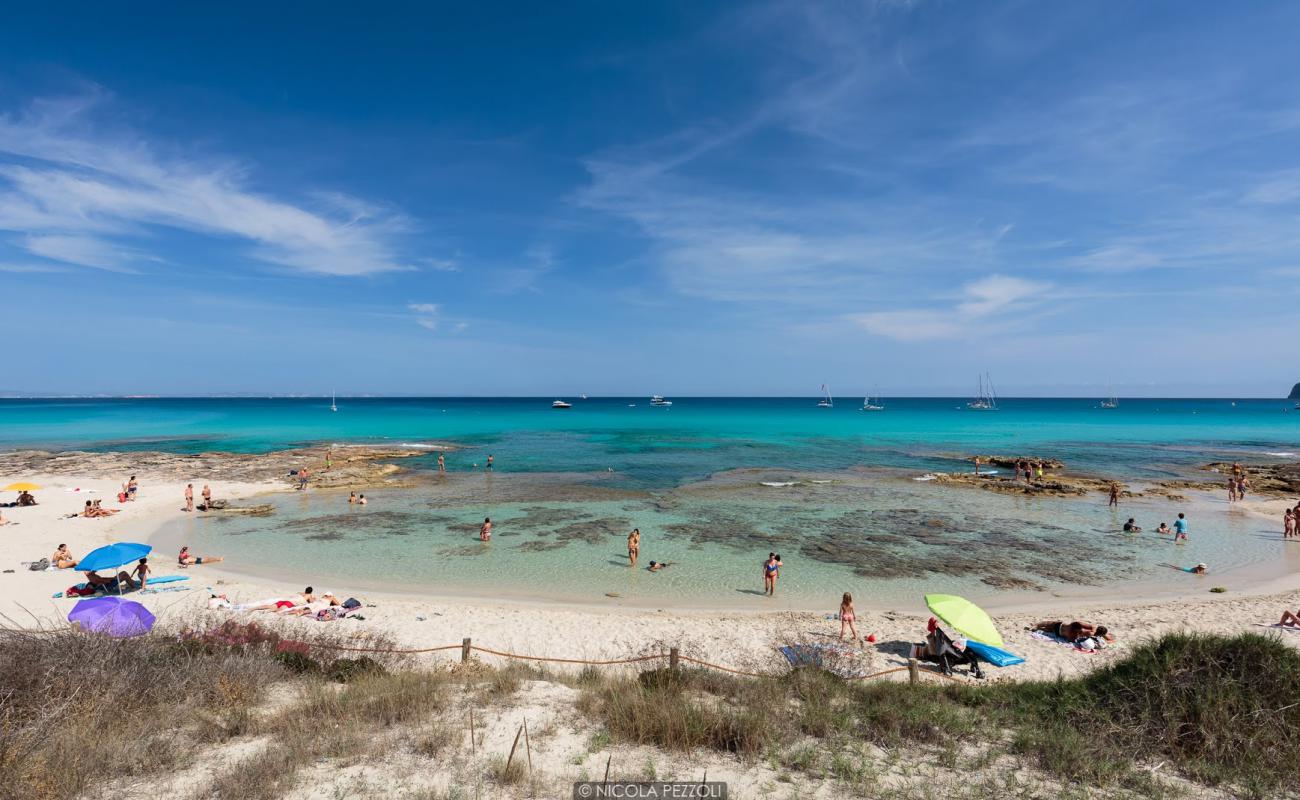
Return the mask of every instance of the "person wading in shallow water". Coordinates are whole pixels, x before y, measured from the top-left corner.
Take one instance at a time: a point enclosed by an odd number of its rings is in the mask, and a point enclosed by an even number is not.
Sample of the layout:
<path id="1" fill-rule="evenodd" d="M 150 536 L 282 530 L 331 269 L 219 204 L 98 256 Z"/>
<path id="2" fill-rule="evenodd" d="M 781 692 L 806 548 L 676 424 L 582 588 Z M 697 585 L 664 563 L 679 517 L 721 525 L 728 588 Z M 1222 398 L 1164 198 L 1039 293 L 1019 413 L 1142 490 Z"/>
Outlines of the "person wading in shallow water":
<path id="1" fill-rule="evenodd" d="M 773 553 L 769 553 L 768 559 L 764 562 L 762 572 L 763 572 L 764 588 L 765 594 L 770 596 L 774 595 L 776 583 L 782 563 L 779 554 Z"/>
<path id="2" fill-rule="evenodd" d="M 629 567 L 635 567 L 638 560 L 641 534 L 638 527 L 629 534 L 627 543 L 628 549 Z"/>
<path id="3" fill-rule="evenodd" d="M 481 526 L 480 531 L 480 540 L 484 542 L 490 541 L 492 533 L 492 524 L 489 518 L 485 518 L 484 522 Z"/>
<path id="4" fill-rule="evenodd" d="M 1120 493 L 1120 488 L 1117 482 L 1112 482 L 1110 486 L 1108 507 L 1109 506 L 1117 507 L 1119 503 Z"/>

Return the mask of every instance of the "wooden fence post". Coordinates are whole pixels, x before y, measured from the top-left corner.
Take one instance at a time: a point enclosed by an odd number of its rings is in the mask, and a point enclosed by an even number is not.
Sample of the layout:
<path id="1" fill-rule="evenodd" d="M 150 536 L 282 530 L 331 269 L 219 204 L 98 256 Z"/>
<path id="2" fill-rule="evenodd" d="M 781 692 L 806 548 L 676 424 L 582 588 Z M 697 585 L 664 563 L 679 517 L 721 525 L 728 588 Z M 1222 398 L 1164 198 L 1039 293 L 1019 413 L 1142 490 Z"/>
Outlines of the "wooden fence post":
<path id="1" fill-rule="evenodd" d="M 919 661 L 915 658 L 909 658 L 908 661 L 909 681 L 913 686 L 919 682 Z"/>
<path id="2" fill-rule="evenodd" d="M 669 666 L 672 671 L 677 671 L 679 668 L 679 648 L 674 646 L 670 648 L 669 657 Z"/>
<path id="3" fill-rule="evenodd" d="M 466 663 L 470 660 L 471 646 L 471 637 L 465 637 L 462 642 L 461 653 L 462 659 L 462 663 Z"/>
<path id="4" fill-rule="evenodd" d="M 529 774 L 532 775 L 533 770 L 533 766 L 531 758 L 531 750 L 529 733 L 527 725 L 526 716 L 523 720 L 523 729 L 528 761 Z"/>
<path id="5" fill-rule="evenodd" d="M 523 726 L 521 725 L 517 732 L 510 750 L 507 761 L 504 768 L 502 778 L 506 778 L 509 774 L 510 767 L 517 748 L 520 737 L 523 732 Z"/>

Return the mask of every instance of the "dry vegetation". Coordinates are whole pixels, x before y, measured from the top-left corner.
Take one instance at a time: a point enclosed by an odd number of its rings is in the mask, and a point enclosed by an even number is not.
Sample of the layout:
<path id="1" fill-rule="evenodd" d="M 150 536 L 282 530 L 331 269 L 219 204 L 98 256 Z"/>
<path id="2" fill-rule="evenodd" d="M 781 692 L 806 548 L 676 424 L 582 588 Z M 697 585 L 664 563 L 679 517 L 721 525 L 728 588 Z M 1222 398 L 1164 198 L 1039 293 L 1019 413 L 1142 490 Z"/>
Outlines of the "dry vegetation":
<path id="1" fill-rule="evenodd" d="M 846 682 L 826 672 L 804 668 L 776 678 L 746 679 L 701 670 L 550 674 L 528 667 L 489 668 L 478 663 L 431 670 L 394 658 L 329 658 L 328 650 L 289 644 L 256 625 L 231 625 L 189 638 L 163 632 L 125 642 L 61 630 L 32 634 L 0 630 L 0 797 L 68 798 L 121 790 L 224 800 L 305 796 L 442 798 L 567 796 L 570 780 L 600 778 L 608 752 L 620 754 L 612 778 L 699 777 L 683 765 L 729 763 L 769 777 L 751 796 L 800 796 L 821 786 L 821 796 L 930 797 L 1045 796 L 1175 796 L 1208 785 L 1223 795 L 1296 796 L 1300 776 L 1289 764 L 1300 736 L 1300 655 L 1274 640 L 1257 636 L 1169 636 L 1137 648 L 1127 659 L 1078 680 L 971 686 Z M 543 690 L 562 692 L 557 722 L 538 719 L 512 759 L 507 756 L 519 717 L 514 707 Z M 561 727 L 578 734 L 578 752 L 543 751 Z M 183 762 L 188 784 L 165 783 Z M 384 774 L 377 779 L 364 771 L 376 764 Z M 478 716 L 471 740 L 469 714 Z"/>

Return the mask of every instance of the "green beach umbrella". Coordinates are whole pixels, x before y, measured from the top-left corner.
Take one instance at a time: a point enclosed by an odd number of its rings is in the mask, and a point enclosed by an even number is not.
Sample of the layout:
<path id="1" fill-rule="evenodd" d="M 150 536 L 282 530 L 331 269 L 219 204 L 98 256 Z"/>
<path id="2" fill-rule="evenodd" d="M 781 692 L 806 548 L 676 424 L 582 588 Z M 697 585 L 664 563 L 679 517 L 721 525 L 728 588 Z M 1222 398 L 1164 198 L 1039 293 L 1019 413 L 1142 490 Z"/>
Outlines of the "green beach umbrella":
<path id="1" fill-rule="evenodd" d="M 987 613 L 969 601 L 959 596 L 942 594 L 926 594 L 925 599 L 926 605 L 933 614 L 954 630 L 973 640 L 997 647 L 1003 646 L 1003 640 Z"/>

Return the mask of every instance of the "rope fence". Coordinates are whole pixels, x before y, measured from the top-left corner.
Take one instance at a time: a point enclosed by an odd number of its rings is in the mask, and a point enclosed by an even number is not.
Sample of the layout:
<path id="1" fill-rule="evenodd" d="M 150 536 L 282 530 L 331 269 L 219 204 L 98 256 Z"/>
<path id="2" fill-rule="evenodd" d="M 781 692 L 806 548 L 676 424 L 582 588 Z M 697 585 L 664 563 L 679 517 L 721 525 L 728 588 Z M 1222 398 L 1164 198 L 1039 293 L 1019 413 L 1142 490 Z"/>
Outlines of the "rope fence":
<path id="1" fill-rule="evenodd" d="M 523 655 L 474 645 L 468 636 L 459 644 L 410 649 L 395 648 L 353 647 L 330 643 L 280 639 L 277 643 L 310 649 L 360 653 L 411 655 L 460 650 L 462 663 L 469 662 L 471 653 L 476 652 L 510 660 L 602 666 L 623 665 L 668 660 L 670 669 L 677 670 L 682 662 L 739 676 L 760 678 L 777 677 L 778 673 L 765 673 L 746 671 L 682 655 L 677 647 L 670 648 L 669 652 L 628 658 L 599 660 Z M 918 659 L 909 658 L 906 666 L 895 667 L 866 675 L 847 676 L 844 680 L 861 681 L 872 680 L 896 673 L 909 672 L 909 682 L 916 685 L 923 674 L 960 682 L 960 678 L 938 671 L 921 667 Z M 46 634 L 63 633 L 61 629 L 48 629 L 1 628 L 4 632 L 27 634 Z"/>
<path id="2" fill-rule="evenodd" d="M 628 658 L 601 660 L 535 656 L 512 653 L 474 645 L 469 637 L 460 644 L 417 649 L 375 648 L 357 648 L 331 644 L 282 640 L 283 643 L 311 648 L 343 651 L 394 654 L 419 654 L 460 649 L 462 653 L 462 662 L 468 662 L 472 651 L 512 660 L 597 666 L 623 665 L 668 660 L 670 668 L 677 669 L 682 662 L 741 676 L 758 678 L 775 677 L 776 673 L 765 673 L 745 671 L 679 654 L 679 648 L 673 647 L 668 652 Z M 918 682 L 921 675 L 930 675 L 960 682 L 955 676 L 921 667 L 918 659 L 909 659 L 908 664 L 861 676 L 847 676 L 846 680 L 861 681 L 870 680 L 902 672 L 909 672 L 909 681 L 914 684 Z"/>

